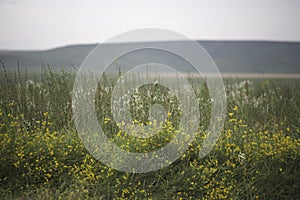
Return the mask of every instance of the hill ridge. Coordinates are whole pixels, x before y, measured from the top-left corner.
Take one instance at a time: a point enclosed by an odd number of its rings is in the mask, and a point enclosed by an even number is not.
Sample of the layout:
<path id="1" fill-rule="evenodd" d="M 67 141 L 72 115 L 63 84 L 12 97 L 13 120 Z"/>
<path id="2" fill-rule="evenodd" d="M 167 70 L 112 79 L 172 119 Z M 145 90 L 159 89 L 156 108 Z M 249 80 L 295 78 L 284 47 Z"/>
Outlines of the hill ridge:
<path id="1" fill-rule="evenodd" d="M 272 72 L 285 73 L 300 73 L 300 42 L 282 41 L 252 41 L 200 40 L 199 43 L 203 46 L 213 59 L 221 72 L 251 72 L 268 73 Z M 12 50 L 0 50 L 0 59 L 8 69 L 14 69 L 19 62 L 21 68 L 32 68 L 37 69 L 41 67 L 42 63 L 57 68 L 74 66 L 78 68 L 83 60 L 88 54 L 97 44 L 93 43 L 89 44 L 80 44 L 68 45 L 51 49 L 43 50 L 18 51 Z M 130 45 L 133 43 L 114 43 L 113 47 L 118 49 L 118 45 Z M 165 42 L 177 42 L 179 45 L 186 41 L 162 41 Z"/>

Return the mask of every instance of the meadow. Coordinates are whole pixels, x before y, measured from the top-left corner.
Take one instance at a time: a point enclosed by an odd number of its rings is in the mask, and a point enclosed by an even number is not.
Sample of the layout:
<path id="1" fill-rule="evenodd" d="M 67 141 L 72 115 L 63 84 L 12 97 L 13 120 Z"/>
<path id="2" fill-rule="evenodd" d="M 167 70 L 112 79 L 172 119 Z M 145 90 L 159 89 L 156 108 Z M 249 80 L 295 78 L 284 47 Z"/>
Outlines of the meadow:
<path id="1" fill-rule="evenodd" d="M 227 98 L 227 114 L 221 136 L 212 151 L 205 158 L 199 158 L 199 152 L 210 117 L 210 97 L 205 82 L 191 76 L 189 80 L 198 99 L 200 112 L 199 129 L 193 142 L 182 156 L 169 166 L 157 171 L 145 173 L 131 173 L 115 170 L 101 163 L 88 152 L 82 143 L 76 131 L 72 115 L 72 92 L 75 75 L 73 71 L 66 70 L 56 71 L 50 68 L 46 69 L 42 72 L 28 72 L 24 70 L 8 71 L 3 67 L 0 76 L 0 199 L 7 199 L 300 199 L 300 80 L 252 80 L 228 79 L 224 80 Z M 181 114 L 176 99 L 168 93 L 166 88 L 153 84 L 147 85 L 134 94 L 140 98 L 131 99 L 131 113 L 135 123 L 148 124 L 149 106 L 154 103 L 150 97 L 161 94 L 161 98 L 155 102 L 163 105 L 169 114 L 160 135 L 146 140 L 139 140 L 119 130 L 110 111 L 110 99 L 116 78 L 104 75 L 97 88 L 96 99 L 96 108 L 99 122 L 109 138 L 125 150 L 139 152 L 147 152 L 165 145 L 175 132 Z"/>

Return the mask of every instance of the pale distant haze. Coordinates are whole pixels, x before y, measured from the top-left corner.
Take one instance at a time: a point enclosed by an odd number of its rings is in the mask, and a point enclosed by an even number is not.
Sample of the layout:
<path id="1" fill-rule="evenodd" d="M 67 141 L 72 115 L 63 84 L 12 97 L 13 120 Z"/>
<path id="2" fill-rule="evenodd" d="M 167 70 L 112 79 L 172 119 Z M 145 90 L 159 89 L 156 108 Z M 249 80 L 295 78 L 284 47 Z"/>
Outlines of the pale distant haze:
<path id="1" fill-rule="evenodd" d="M 181 33 L 193 39 L 206 40 L 247 40 L 300 41 L 300 0 L 228 0 L 224 1 L 178 0 L 93 0 L 78 1 L 74 0 L 54 0 L 48 1 L 42 0 L 0 0 L 0 49 L 28 50 L 33 49 L 47 49 L 71 44 L 96 43 L 103 42 L 115 35 L 128 31 L 141 28 L 159 28 L 171 30 Z"/>

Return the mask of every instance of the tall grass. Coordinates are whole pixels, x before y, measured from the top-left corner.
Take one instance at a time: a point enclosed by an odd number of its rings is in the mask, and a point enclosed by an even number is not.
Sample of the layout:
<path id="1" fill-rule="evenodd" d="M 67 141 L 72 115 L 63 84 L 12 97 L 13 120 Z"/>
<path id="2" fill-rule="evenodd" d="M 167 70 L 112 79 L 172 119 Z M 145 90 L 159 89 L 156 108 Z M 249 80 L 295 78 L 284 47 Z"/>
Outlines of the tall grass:
<path id="1" fill-rule="evenodd" d="M 300 182 L 300 109 L 300 94 L 299 81 L 295 81 L 293 85 L 285 85 L 278 81 L 263 81 L 229 80 L 226 86 L 228 111 L 224 128 L 218 142 L 209 155 L 201 159 L 198 155 L 210 116 L 210 97 L 205 82 L 189 76 L 189 80 L 199 101 L 200 117 L 200 127 L 196 139 L 185 154 L 168 167 L 156 171 L 143 174 L 132 174 L 118 171 L 105 166 L 89 154 L 78 137 L 72 121 L 71 99 L 75 73 L 67 70 L 56 71 L 50 68 L 41 73 L 35 73 L 19 70 L 9 73 L 4 67 L 1 72 L 0 99 L 0 194 L 1 198 L 48 199 L 54 198 L 69 199 L 87 198 L 96 199 L 259 199 L 295 199 L 299 198 Z M 172 95 L 168 95 L 167 88 L 152 84 L 142 87 L 131 99 L 131 117 L 139 123 L 148 123 L 149 107 L 154 103 L 160 103 L 171 114 L 161 137 L 138 141 L 134 138 L 123 134 L 114 122 L 110 109 L 110 100 L 116 77 L 105 75 L 99 82 L 96 95 L 96 108 L 99 122 L 108 136 L 122 148 L 132 151 L 148 151 L 166 144 L 174 132 L 180 116 L 177 100 Z M 149 96 L 162 96 L 154 101 Z"/>

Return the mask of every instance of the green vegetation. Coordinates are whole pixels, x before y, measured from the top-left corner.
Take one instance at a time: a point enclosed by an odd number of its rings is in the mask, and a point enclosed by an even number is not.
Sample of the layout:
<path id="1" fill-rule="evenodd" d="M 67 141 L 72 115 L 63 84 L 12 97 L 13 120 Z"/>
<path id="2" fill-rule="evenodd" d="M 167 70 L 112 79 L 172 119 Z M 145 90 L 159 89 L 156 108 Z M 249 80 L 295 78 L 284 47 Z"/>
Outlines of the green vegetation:
<path id="1" fill-rule="evenodd" d="M 74 74 L 68 71 L 55 71 L 48 69 L 44 73 L 35 75 L 18 71 L 14 73 L 8 72 L 3 69 L 0 76 L 0 199 L 7 199 L 119 199 L 295 199 L 299 198 L 300 184 L 300 89 L 297 80 L 293 86 L 282 84 L 278 81 L 246 81 L 230 80 L 226 85 L 228 106 L 226 119 L 222 134 L 213 150 L 204 158 L 200 159 L 198 155 L 209 119 L 210 99 L 205 83 L 189 77 L 198 98 L 201 118 L 199 131 L 195 140 L 186 153 L 168 167 L 152 172 L 140 174 L 126 173 L 109 168 L 98 161 L 86 150 L 77 134 L 72 120 L 71 99 Z M 165 145 L 175 131 L 180 115 L 176 99 L 166 95 L 162 98 L 160 103 L 173 101 L 164 105 L 168 113 L 162 136 L 147 140 L 138 141 L 133 137 L 126 136 L 117 127 L 110 112 L 110 97 L 115 79 L 104 76 L 98 87 L 96 106 L 99 122 L 109 137 L 121 147 L 131 151 L 150 151 L 151 147 Z M 149 85 L 140 90 L 137 95 L 141 95 L 141 101 L 132 100 L 131 104 L 138 105 L 143 103 L 145 109 L 154 102 L 147 102 L 147 91 L 167 94 L 166 88 Z M 136 110 L 138 106 L 131 109 L 135 123 L 148 123 L 147 116 L 150 112 L 146 109 Z"/>

